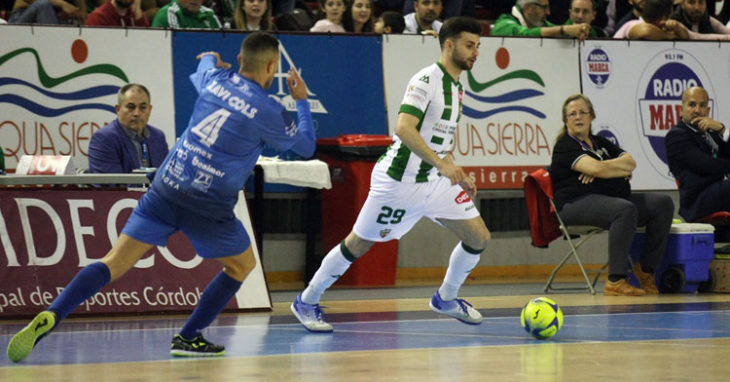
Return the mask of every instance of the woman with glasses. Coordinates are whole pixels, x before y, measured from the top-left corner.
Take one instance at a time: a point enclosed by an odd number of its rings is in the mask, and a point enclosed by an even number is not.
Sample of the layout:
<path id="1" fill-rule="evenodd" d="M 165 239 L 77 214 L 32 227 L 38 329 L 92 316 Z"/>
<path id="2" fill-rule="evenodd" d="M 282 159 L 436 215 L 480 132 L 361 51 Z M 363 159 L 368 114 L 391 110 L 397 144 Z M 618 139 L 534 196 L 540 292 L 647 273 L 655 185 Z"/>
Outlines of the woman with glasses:
<path id="1" fill-rule="evenodd" d="M 566 225 L 586 225 L 599 227 L 608 230 L 609 268 L 609 277 L 604 286 L 604 295 L 616 295 L 635 296 L 658 293 L 655 283 L 654 273 L 661 264 L 674 212 L 674 203 L 668 195 L 653 193 L 632 193 L 629 181 L 636 166 L 635 159 L 609 139 L 592 133 L 591 124 L 596 115 L 591 101 L 581 93 L 567 98 L 563 105 L 562 114 L 563 126 L 554 146 L 550 171 L 554 189 L 554 200 L 559 214 Z M 629 251 L 637 226 L 646 226 L 645 243 L 640 261 L 634 264 L 633 273 L 641 284 L 641 288 L 633 287 L 627 280 Z"/>

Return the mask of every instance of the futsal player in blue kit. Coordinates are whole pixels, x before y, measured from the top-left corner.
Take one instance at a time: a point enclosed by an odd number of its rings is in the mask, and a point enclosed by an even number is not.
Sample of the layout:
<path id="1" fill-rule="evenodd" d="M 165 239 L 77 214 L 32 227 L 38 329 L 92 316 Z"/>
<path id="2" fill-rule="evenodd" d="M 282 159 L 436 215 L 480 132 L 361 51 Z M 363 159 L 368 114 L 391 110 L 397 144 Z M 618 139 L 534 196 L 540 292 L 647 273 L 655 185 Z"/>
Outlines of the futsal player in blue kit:
<path id="1" fill-rule="evenodd" d="M 170 353 L 174 356 L 217 356 L 225 354 L 225 347 L 206 340 L 201 333 L 220 313 L 235 294 L 256 263 L 247 232 L 232 211 L 239 192 L 252 171 L 265 143 L 280 151 L 291 150 L 304 157 L 312 156 L 315 148 L 315 135 L 307 97 L 306 85 L 294 68 L 288 72 L 287 84 L 298 109 L 298 123 L 294 122 L 280 104 L 270 98 L 264 90 L 270 86 L 278 69 L 280 56 L 277 39 L 265 32 L 254 32 L 244 39 L 238 59 L 241 69 L 236 73 L 214 52 L 200 53 L 198 70 L 189 77 L 199 94 L 188 127 L 165 159 L 149 190 L 140 200 L 115 244 L 102 260 L 82 269 L 45 311 L 40 313 L 10 340 L 7 356 L 16 363 L 29 355 L 36 343 L 84 301 L 121 276 L 155 245 L 166 245 L 169 236 L 179 230 L 186 233 L 200 257 L 218 259 L 224 268 L 205 289 L 196 308 L 180 332 L 173 336 Z"/>

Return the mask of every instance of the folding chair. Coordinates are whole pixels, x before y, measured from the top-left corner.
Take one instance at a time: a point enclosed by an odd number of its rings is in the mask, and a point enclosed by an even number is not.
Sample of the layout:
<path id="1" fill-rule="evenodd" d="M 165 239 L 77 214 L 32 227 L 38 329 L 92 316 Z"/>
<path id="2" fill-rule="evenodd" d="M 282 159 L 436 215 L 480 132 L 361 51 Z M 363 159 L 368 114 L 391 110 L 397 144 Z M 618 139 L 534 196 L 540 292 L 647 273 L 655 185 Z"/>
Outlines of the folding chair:
<path id="1" fill-rule="evenodd" d="M 578 253 L 578 248 L 592 237 L 604 230 L 598 227 L 588 226 L 567 226 L 562 220 L 557 212 L 553 200 L 553 190 L 552 183 L 548 169 L 540 169 L 533 172 L 526 177 L 524 184 L 525 196 L 530 222 L 532 241 L 533 246 L 546 248 L 550 242 L 561 236 L 567 240 L 570 250 L 553 270 L 544 288 L 544 292 L 563 290 L 582 290 L 586 289 L 595 296 L 595 286 L 600 276 L 608 267 L 608 261 L 598 270 L 586 270 Z M 586 282 L 586 287 L 554 287 L 553 283 L 558 272 L 572 256 L 576 261 Z M 588 272 L 596 274 L 591 281 Z M 574 243 L 576 237 L 581 237 L 578 241 Z"/>

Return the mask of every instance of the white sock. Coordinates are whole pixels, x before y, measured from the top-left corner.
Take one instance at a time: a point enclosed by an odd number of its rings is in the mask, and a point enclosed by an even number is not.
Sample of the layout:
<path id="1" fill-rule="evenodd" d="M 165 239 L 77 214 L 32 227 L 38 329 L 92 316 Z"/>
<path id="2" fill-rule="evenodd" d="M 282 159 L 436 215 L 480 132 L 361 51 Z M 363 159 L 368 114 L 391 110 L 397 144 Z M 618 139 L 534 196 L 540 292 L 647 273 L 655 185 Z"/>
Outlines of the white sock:
<path id="1" fill-rule="evenodd" d="M 318 304 L 322 294 L 328 288 L 349 268 L 352 263 L 343 254 L 341 247 L 342 244 L 338 244 L 326 255 L 317 271 L 310 281 L 308 286 L 302 293 L 301 300 L 307 304 Z"/>
<path id="2" fill-rule="evenodd" d="M 480 258 L 480 254 L 476 254 L 466 251 L 460 242 L 455 247 L 451 254 L 448 268 L 443 282 L 438 292 L 442 299 L 446 301 L 455 299 L 461 286 L 478 262 Z"/>

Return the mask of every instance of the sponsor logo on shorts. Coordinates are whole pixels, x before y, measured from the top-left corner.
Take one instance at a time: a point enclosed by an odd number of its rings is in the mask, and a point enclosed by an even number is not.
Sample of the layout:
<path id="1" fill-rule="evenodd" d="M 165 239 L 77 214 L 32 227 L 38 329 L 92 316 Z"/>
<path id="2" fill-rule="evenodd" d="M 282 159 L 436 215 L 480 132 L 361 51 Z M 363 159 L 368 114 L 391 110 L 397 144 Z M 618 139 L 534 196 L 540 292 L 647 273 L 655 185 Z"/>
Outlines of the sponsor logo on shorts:
<path id="1" fill-rule="evenodd" d="M 467 203 L 471 201 L 471 199 L 468 194 L 464 191 L 461 191 L 457 197 L 456 196 L 455 201 L 458 205 L 459 204 Z"/>
<path id="2" fill-rule="evenodd" d="M 380 230 L 379 234 L 381 238 L 384 238 L 388 236 L 392 230 L 390 229 L 382 229 L 384 230 Z"/>

